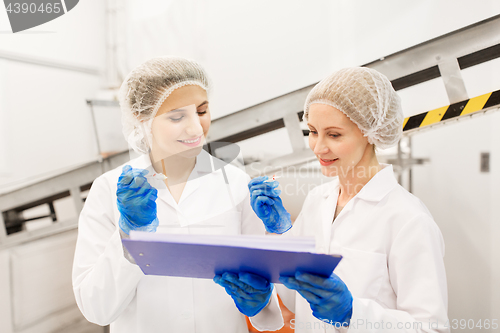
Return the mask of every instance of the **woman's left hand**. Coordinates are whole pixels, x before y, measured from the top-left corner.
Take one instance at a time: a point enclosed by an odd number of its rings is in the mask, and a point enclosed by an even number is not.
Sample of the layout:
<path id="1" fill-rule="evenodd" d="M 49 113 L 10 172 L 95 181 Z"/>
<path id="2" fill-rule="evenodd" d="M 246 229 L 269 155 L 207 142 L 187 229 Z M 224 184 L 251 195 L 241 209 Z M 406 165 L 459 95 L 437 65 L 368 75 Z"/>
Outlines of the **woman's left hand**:
<path id="1" fill-rule="evenodd" d="M 352 296 L 346 285 L 334 272 L 330 277 L 326 278 L 316 275 L 303 272 L 297 271 L 294 277 L 281 276 L 278 280 L 288 288 L 296 291 L 309 302 L 314 317 L 331 324 L 339 323 L 344 326 L 348 326 L 352 315 Z"/>

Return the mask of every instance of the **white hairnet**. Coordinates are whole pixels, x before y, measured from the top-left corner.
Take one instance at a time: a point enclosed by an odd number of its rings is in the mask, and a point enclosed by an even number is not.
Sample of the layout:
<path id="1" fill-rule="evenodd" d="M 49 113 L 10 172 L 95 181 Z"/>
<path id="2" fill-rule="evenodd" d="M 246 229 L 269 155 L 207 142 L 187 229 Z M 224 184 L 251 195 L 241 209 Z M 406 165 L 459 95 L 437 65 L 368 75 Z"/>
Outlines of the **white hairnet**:
<path id="1" fill-rule="evenodd" d="M 398 142 L 402 133 L 402 125 L 404 120 L 400 100 L 387 77 L 375 70 L 364 67 L 342 69 L 325 78 L 312 89 L 306 100 L 304 110 L 304 118 L 307 119 L 310 105 L 316 103 L 329 105 L 343 112 L 351 121 L 355 123 L 369 142 L 382 149 L 392 146 Z"/>
<path id="2" fill-rule="evenodd" d="M 208 92 L 209 86 L 209 80 L 202 67 L 194 61 L 176 57 L 159 57 L 150 59 L 133 70 L 125 79 L 120 88 L 119 99 L 122 115 L 123 134 L 131 147 L 137 152 L 148 154 L 151 140 L 151 124 L 158 110 L 170 94 L 176 89 L 186 85 L 197 85 Z"/>

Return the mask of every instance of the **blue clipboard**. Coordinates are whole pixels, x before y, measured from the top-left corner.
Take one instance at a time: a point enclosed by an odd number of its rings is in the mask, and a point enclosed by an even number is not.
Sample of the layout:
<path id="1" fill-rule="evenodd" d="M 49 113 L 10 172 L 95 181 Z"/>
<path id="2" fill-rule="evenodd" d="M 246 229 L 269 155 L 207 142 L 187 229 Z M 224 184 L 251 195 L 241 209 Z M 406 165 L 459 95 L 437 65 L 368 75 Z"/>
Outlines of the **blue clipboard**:
<path id="1" fill-rule="evenodd" d="M 197 278 L 212 279 L 217 274 L 229 271 L 234 273 L 242 271 L 258 274 L 275 283 L 279 283 L 278 279 L 280 275 L 289 276 L 294 276 L 296 271 L 298 270 L 329 277 L 342 258 L 340 255 L 329 255 L 304 252 L 284 251 L 245 247 L 210 244 L 198 244 L 167 241 L 161 239 L 161 234 L 156 240 L 154 234 L 150 234 L 147 239 L 123 239 L 124 245 L 146 275 L 154 275 Z"/>

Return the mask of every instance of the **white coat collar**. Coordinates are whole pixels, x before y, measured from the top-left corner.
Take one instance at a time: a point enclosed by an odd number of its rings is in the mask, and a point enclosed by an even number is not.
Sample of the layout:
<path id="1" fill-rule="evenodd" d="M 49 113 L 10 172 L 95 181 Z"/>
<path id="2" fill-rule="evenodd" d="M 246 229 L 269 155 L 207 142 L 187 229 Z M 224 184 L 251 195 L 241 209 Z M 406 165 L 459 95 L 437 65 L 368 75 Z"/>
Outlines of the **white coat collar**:
<path id="1" fill-rule="evenodd" d="M 398 184 L 394 175 L 393 169 L 392 165 L 384 164 L 379 164 L 384 168 L 376 174 L 361 190 L 360 192 L 356 194 L 356 198 L 368 201 L 380 201 Z M 335 177 L 330 186 L 323 191 L 323 196 L 326 198 L 335 193 L 337 196 L 338 194 L 339 182 L 338 177 Z"/>
<path id="2" fill-rule="evenodd" d="M 202 150 L 200 154 L 197 156 L 195 165 L 194 170 L 201 176 L 204 174 L 210 173 L 220 168 L 219 164 L 223 161 L 218 160 L 220 159 L 215 158 L 206 151 Z"/>
<path id="3" fill-rule="evenodd" d="M 379 201 L 383 199 L 392 189 L 398 185 L 398 183 L 395 177 L 392 165 L 384 164 L 380 165 L 384 168 L 376 174 L 361 190 L 357 195 L 358 198 L 363 200 L 370 201 Z"/>
<path id="4" fill-rule="evenodd" d="M 183 200 L 190 195 L 196 191 L 200 185 L 200 178 L 214 171 L 211 165 L 215 164 L 216 158 L 212 157 L 209 153 L 204 150 L 203 149 L 196 158 L 196 162 L 194 168 L 191 173 L 185 186 L 180 200 Z"/>
<path id="5" fill-rule="evenodd" d="M 209 153 L 204 150 L 203 149 L 196 158 L 196 163 L 189 177 L 180 199 L 179 203 L 196 191 L 200 184 L 200 178 L 218 169 L 224 162 L 213 157 Z M 143 154 L 143 155 L 134 160 L 131 164 L 133 168 L 139 168 L 148 170 L 150 175 L 155 173 L 149 154 Z M 158 197 L 173 207 L 178 208 L 178 205 L 166 187 L 160 187 L 158 190 Z"/>

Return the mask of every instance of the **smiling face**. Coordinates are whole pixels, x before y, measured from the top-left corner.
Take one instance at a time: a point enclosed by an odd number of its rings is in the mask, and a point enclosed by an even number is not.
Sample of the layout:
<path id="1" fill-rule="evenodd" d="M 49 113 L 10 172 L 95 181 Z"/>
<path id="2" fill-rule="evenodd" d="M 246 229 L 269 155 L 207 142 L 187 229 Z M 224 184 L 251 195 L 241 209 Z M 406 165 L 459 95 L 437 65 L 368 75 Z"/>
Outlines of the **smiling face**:
<path id="1" fill-rule="evenodd" d="M 207 94 L 205 90 L 196 85 L 187 85 L 174 90 L 160 107 L 154 119 L 151 127 L 152 139 L 152 153 L 156 161 L 170 156 L 177 155 L 186 158 L 194 158 L 200 153 L 210 126 L 211 120 L 208 104 Z"/>
<path id="2" fill-rule="evenodd" d="M 310 130 L 309 137 L 309 147 L 314 152 L 320 163 L 323 175 L 330 177 L 347 175 L 353 172 L 355 168 L 364 167 L 368 168 L 375 155 L 373 147 L 355 124 L 342 112 L 331 106 L 323 104 L 313 104 L 309 106 L 308 125 Z"/>

